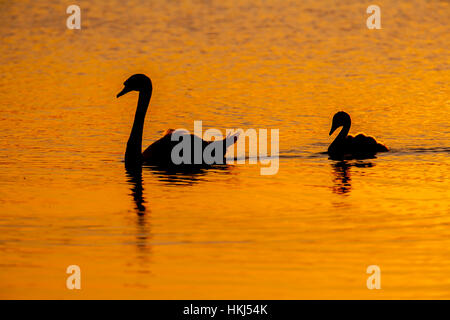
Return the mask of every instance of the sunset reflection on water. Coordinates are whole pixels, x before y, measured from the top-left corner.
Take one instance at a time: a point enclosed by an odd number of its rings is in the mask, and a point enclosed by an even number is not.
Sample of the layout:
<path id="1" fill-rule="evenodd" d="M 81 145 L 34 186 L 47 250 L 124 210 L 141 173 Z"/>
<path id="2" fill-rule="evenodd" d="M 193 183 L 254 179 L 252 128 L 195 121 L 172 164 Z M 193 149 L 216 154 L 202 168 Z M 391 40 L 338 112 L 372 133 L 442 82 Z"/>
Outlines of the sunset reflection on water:
<path id="1" fill-rule="evenodd" d="M 366 4 L 359 1 L 334 2 L 328 1 L 194 1 L 77 1 L 82 13 L 82 30 L 66 29 L 66 1 L 39 1 L 0 2 L 1 31 L 0 145 L 0 298 L 104 298 L 195 299 L 406 298 L 450 298 L 450 197 L 449 193 L 450 111 L 450 37 L 449 29 L 450 7 L 449 1 L 380 1 L 382 30 L 366 29 Z M 136 106 L 137 95 L 133 93 L 116 100 L 124 80 L 134 73 L 145 73 L 152 78 L 154 89 L 144 130 L 144 148 L 169 128 L 193 129 L 194 119 L 203 121 L 203 129 L 252 128 L 279 129 L 280 167 L 277 175 L 261 176 L 259 164 L 234 164 L 190 174 L 169 173 L 146 167 L 137 172 L 126 172 L 123 157 Z M 333 114 L 343 109 L 352 116 L 351 133 L 366 132 L 387 144 L 392 151 L 367 160 L 332 161 L 324 153 L 333 138 L 328 136 Z M 67 265 L 80 265 L 83 289 L 70 291 L 65 286 Z M 367 290 L 367 265 L 381 266 L 382 290 Z"/>

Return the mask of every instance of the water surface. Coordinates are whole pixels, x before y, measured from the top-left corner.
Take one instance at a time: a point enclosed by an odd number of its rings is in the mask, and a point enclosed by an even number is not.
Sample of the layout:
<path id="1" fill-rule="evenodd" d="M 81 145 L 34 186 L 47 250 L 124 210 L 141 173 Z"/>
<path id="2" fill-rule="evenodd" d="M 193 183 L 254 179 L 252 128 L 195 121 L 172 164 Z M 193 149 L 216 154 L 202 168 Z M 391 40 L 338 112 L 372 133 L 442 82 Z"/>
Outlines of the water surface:
<path id="1" fill-rule="evenodd" d="M 448 1 L 377 1 L 382 11 L 382 30 L 366 29 L 366 4 L 356 1 L 209 1 L 205 0 L 161 1 L 76 1 L 82 11 L 82 30 L 66 30 L 66 1 L 1 1 L 0 104 L 0 298 L 245 298 L 284 299 L 318 298 L 450 298 L 450 156 L 450 51 L 450 5 Z M 193 120 L 202 120 L 204 129 L 249 128 L 280 129 L 280 169 L 275 176 L 261 176 L 259 165 L 234 164 L 195 174 L 171 175 L 144 167 L 142 173 L 130 175 L 124 169 L 123 156 L 138 97 L 133 93 L 116 100 L 124 80 L 133 73 L 145 73 L 153 79 L 154 91 L 144 131 L 145 147 L 169 128 L 193 129 Z M 323 154 L 332 138 L 328 136 L 333 113 L 344 109 L 353 117 L 352 133 L 363 131 L 386 143 L 393 151 L 368 160 L 337 162 Z M 82 274 L 82 291 L 65 289 L 67 265 L 80 265 Z M 367 290 L 367 265 L 380 265 L 382 290 Z"/>

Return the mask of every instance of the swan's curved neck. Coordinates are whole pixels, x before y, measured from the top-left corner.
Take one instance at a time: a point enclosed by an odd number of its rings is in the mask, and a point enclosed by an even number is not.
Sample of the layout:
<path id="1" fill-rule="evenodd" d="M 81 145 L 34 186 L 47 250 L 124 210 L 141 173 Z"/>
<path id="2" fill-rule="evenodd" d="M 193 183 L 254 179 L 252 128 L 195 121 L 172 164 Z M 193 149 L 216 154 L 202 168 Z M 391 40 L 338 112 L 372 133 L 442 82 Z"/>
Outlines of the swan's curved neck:
<path id="1" fill-rule="evenodd" d="M 335 146 L 344 142 L 349 132 L 351 124 L 350 122 L 346 123 L 345 123 L 343 127 L 330 146 L 330 147 Z"/>
<path id="2" fill-rule="evenodd" d="M 142 161 L 142 140 L 144 124 L 145 117 L 152 93 L 151 88 L 146 90 L 141 90 L 139 93 L 139 97 L 135 116 L 133 125 L 129 139 L 127 145 L 125 156 L 125 164 L 129 166 L 130 165 L 139 165 Z"/>

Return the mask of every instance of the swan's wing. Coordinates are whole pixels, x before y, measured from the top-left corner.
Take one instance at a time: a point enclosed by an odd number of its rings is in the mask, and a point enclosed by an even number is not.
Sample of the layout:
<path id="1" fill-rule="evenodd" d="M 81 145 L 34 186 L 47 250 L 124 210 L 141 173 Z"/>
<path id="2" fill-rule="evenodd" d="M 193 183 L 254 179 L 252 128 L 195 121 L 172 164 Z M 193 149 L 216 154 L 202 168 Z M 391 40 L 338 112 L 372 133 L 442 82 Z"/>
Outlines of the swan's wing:
<path id="1" fill-rule="evenodd" d="M 378 152 L 383 152 L 388 151 L 387 147 L 382 144 L 378 142 L 377 142 L 375 138 L 371 136 L 367 136 L 363 134 L 358 134 L 355 138 L 355 150 L 361 153 L 374 154 Z"/>
<path id="2" fill-rule="evenodd" d="M 172 165 L 172 150 L 176 145 L 182 141 L 179 136 L 177 139 L 172 140 L 172 135 L 176 130 L 170 129 L 166 131 L 164 136 L 150 145 L 143 153 L 143 157 L 144 161 L 151 164 L 166 165 Z M 180 129 L 179 133 L 184 136 L 185 135 L 189 137 L 189 142 L 191 149 L 191 163 L 194 163 L 194 154 L 196 151 L 200 152 L 200 160 L 203 156 L 203 150 L 210 142 L 202 140 L 201 138 L 197 136 L 181 130 Z M 196 146 L 200 145 L 200 150 L 196 150 Z"/>
<path id="3" fill-rule="evenodd" d="M 171 141 L 171 133 L 167 133 L 167 134 L 147 147 L 143 154 L 144 161 L 166 162 L 171 157 L 171 151 L 175 141 Z"/>
<path id="4" fill-rule="evenodd" d="M 172 149 L 182 140 L 176 139 L 172 142 L 172 135 L 174 130 L 169 129 L 164 136 L 150 145 L 143 153 L 144 162 L 151 164 L 163 164 L 168 165 L 172 164 L 171 154 L 172 156 Z M 239 133 L 236 133 L 227 137 L 223 140 L 207 141 L 193 134 L 185 133 L 190 138 L 189 141 L 191 149 L 191 162 L 193 165 L 196 158 L 203 159 L 203 153 L 206 147 L 211 144 L 217 143 L 219 148 L 223 148 L 223 155 L 225 157 L 226 149 L 237 141 Z M 195 157 L 195 152 L 201 153 Z M 199 150 L 196 146 L 200 146 Z"/>

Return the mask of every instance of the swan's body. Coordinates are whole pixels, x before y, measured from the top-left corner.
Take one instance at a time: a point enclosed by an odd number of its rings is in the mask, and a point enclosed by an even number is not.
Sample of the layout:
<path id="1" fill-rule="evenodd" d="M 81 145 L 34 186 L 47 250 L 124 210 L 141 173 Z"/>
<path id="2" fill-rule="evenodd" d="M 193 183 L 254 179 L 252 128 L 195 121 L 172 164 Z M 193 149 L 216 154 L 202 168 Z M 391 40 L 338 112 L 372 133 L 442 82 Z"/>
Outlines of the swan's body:
<path id="1" fill-rule="evenodd" d="M 342 126 L 343 128 L 328 148 L 328 153 L 330 157 L 335 159 L 352 158 L 364 158 L 373 157 L 376 153 L 389 151 L 389 149 L 384 145 L 376 141 L 373 137 L 365 135 L 361 133 L 354 136 L 348 134 L 351 124 L 351 118 L 347 113 L 340 111 L 334 115 L 331 129 L 329 134 L 331 135 L 336 129 Z"/>
<path id="2" fill-rule="evenodd" d="M 125 154 L 125 166 L 130 167 L 145 164 L 155 165 L 169 167 L 175 166 L 172 160 L 172 148 L 181 142 L 179 135 L 190 138 L 191 152 L 191 162 L 182 164 L 178 166 L 207 165 L 204 161 L 202 155 L 200 161 L 194 162 L 195 151 L 203 153 L 204 148 L 212 144 L 218 144 L 211 146 L 223 150 L 223 163 L 225 163 L 225 154 L 228 147 L 234 144 L 237 140 L 238 134 L 231 135 L 222 140 L 210 141 L 206 141 L 192 134 L 178 132 L 176 139 L 172 140 L 172 136 L 176 131 L 172 129 L 166 130 L 164 136 L 152 144 L 142 153 L 142 140 L 144 121 L 152 93 L 152 84 L 150 79 L 146 76 L 142 74 L 135 74 L 124 82 L 124 89 L 116 96 L 119 97 L 131 91 L 139 91 L 139 97 L 134 122 L 128 142 Z M 201 150 L 194 150 L 196 145 L 201 146 Z"/>
<path id="3" fill-rule="evenodd" d="M 167 129 L 163 136 L 163 137 L 153 143 L 142 153 L 143 163 L 151 165 L 166 166 L 171 166 L 173 165 L 171 156 L 173 147 L 180 143 L 178 137 L 172 141 L 172 136 L 176 130 L 172 129 Z M 180 131 L 177 132 L 181 135 L 186 136 L 190 140 L 191 148 L 191 155 L 189 163 L 195 166 L 195 145 L 201 146 L 201 151 L 202 155 L 206 147 L 212 144 L 218 143 L 219 144 L 218 148 L 222 148 L 223 159 L 222 163 L 225 164 L 225 156 L 227 148 L 232 145 L 237 141 L 237 134 L 230 136 L 223 140 L 213 141 L 206 141 L 195 135 Z M 201 158 L 201 163 L 196 163 L 199 165 L 206 165 Z"/>

